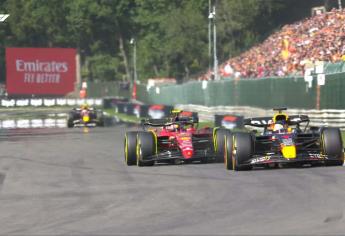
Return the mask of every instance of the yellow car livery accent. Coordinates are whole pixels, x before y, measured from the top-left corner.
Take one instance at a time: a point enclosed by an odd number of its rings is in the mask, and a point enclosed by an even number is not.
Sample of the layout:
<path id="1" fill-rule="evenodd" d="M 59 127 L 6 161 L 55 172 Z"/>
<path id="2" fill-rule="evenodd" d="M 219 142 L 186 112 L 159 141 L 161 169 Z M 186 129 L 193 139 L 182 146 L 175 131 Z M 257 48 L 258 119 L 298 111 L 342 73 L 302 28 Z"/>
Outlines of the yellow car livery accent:
<path id="1" fill-rule="evenodd" d="M 324 141 L 324 135 L 322 134 L 320 139 L 321 153 L 321 154 L 325 154 Z"/>
<path id="2" fill-rule="evenodd" d="M 88 116 L 83 116 L 83 118 L 82 119 L 84 123 L 85 121 L 85 123 L 90 121 L 90 117 Z"/>
<path id="3" fill-rule="evenodd" d="M 128 139 L 126 134 L 125 136 L 125 158 L 127 164 L 128 162 Z"/>
<path id="4" fill-rule="evenodd" d="M 182 141 L 186 141 L 191 140 L 191 137 L 182 137 L 180 138 Z"/>
<path id="5" fill-rule="evenodd" d="M 288 119 L 288 115 L 284 113 L 278 112 L 280 113 L 275 114 L 273 117 L 273 123 L 276 123 L 278 115 L 279 116 L 284 116 L 285 117 L 285 121 L 289 120 Z"/>
<path id="6" fill-rule="evenodd" d="M 288 159 L 292 159 L 296 158 L 296 147 L 294 146 L 284 146 L 281 151 L 284 158 Z"/>
<path id="7" fill-rule="evenodd" d="M 236 142 L 235 135 L 233 136 L 233 140 L 232 155 L 231 153 L 232 157 L 232 169 L 235 170 L 235 160 L 236 162 L 235 157 L 235 152 L 234 154 L 236 146 Z"/>
<path id="8" fill-rule="evenodd" d="M 140 160 L 140 143 L 138 140 L 136 148 L 136 165 L 139 166 Z M 138 134 L 137 136 L 137 141 L 138 139 Z"/>
<path id="9" fill-rule="evenodd" d="M 159 153 L 158 152 L 158 145 L 157 134 L 152 130 L 149 131 L 153 134 L 155 142 L 155 154 Z"/>
<path id="10" fill-rule="evenodd" d="M 217 145 L 216 132 L 219 128 L 220 127 L 215 127 L 213 130 L 213 139 L 214 147 L 214 151 L 217 151 Z"/>
<path id="11" fill-rule="evenodd" d="M 182 110 L 178 109 L 174 109 L 170 112 L 173 114 L 178 114 L 182 112 Z"/>

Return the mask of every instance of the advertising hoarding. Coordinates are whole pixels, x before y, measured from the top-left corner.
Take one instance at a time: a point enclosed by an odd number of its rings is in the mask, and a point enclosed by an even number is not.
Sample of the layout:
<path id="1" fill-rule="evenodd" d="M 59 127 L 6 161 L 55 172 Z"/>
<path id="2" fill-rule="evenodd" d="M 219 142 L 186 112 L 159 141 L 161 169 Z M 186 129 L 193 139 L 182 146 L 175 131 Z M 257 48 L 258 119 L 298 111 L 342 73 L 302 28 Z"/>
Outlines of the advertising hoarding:
<path id="1" fill-rule="evenodd" d="M 215 115 L 215 126 L 220 127 L 229 128 L 227 129 L 239 128 L 243 128 L 243 121 L 244 117 L 242 116 L 233 115 L 229 114 L 224 114 L 226 115 Z"/>
<path id="2" fill-rule="evenodd" d="M 65 95 L 74 91 L 74 85 L 76 81 L 76 49 L 64 48 L 6 48 L 6 83 L 7 93 L 10 95 Z"/>

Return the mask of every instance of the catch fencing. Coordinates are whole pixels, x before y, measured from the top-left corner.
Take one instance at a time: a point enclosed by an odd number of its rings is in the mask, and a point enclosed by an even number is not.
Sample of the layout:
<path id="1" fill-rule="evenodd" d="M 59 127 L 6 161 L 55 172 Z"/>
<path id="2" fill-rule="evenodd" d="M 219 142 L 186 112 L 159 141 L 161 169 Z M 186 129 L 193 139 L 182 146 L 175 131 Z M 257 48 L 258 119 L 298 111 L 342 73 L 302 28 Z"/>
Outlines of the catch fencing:
<path id="1" fill-rule="evenodd" d="M 130 91 L 129 84 L 118 82 L 88 82 L 87 86 L 87 96 L 93 98 L 106 97 L 108 96 L 113 97 L 117 96 L 118 97 L 129 98 L 130 96 Z"/>
<path id="2" fill-rule="evenodd" d="M 139 85 L 137 91 L 138 100 L 147 104 L 152 104 L 159 103 L 167 105 L 184 104 L 191 104 L 209 106 L 245 106 L 267 108 L 286 106 L 290 108 L 307 109 L 345 109 L 345 62 L 333 64 L 326 64 L 323 69 L 324 74 L 316 74 L 316 72 L 311 72 L 309 79 L 311 78 L 311 83 L 307 82 L 308 77 L 295 76 L 289 77 L 279 77 L 252 79 L 243 79 L 237 80 L 229 78 L 225 78 L 219 81 L 194 81 L 183 84 L 162 86 L 156 86 L 148 88 L 144 85 Z M 319 75 L 324 75 L 325 84 L 318 82 Z"/>
<path id="3" fill-rule="evenodd" d="M 248 79 L 239 80 L 203 81 L 204 82 L 195 81 L 180 85 L 166 86 L 149 88 L 148 90 L 144 85 L 138 86 L 138 100 L 147 104 L 158 103 L 167 105 L 184 104 L 191 104 L 209 106 L 244 106 L 268 108 L 281 106 L 293 108 L 308 109 L 317 109 L 317 101 L 319 98 L 320 104 L 320 109 L 345 109 L 345 73 L 331 74 L 326 76 L 325 85 L 320 86 L 319 96 L 317 90 L 317 78 L 313 79 L 311 88 L 302 77 L 278 78 Z"/>
<path id="4" fill-rule="evenodd" d="M 0 99 L 0 108 L 9 108 L 14 107 L 18 108 L 23 107 L 43 107 L 64 106 L 79 106 L 85 104 L 87 104 L 91 106 L 102 106 L 103 104 L 103 99 L 100 98 L 96 99 L 91 98 L 89 99 L 75 99 L 55 98 L 53 99 L 49 98 L 45 99 L 39 98 L 34 98 L 30 99 Z"/>

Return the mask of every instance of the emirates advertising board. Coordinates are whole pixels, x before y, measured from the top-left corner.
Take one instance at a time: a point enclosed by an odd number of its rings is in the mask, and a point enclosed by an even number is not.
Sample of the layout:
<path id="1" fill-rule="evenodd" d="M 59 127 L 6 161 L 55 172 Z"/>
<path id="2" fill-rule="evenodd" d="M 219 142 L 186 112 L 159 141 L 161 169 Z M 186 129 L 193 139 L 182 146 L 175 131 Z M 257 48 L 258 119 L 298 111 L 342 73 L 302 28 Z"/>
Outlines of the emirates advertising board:
<path id="1" fill-rule="evenodd" d="M 76 49 L 64 48 L 6 48 L 6 81 L 7 93 L 10 95 L 65 95 L 74 91 L 74 84 L 76 80 Z"/>

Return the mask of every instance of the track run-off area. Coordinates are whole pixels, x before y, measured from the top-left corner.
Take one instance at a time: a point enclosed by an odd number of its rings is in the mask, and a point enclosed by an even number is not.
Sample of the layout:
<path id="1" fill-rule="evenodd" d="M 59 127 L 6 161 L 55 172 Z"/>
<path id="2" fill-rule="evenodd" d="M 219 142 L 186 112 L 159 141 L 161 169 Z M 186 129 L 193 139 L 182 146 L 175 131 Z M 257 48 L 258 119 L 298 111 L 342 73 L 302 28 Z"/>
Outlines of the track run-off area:
<path id="1" fill-rule="evenodd" d="M 262 169 L 240 172 L 227 171 L 222 163 L 174 165 L 157 165 L 149 167 L 126 166 L 124 162 L 123 141 L 125 132 L 137 128 L 120 125 L 112 127 L 83 129 L 78 128 L 0 129 L 0 235 L 168 235 L 189 235 L 288 234 L 345 234 L 345 211 L 345 167 L 317 167 L 274 169 Z"/>

